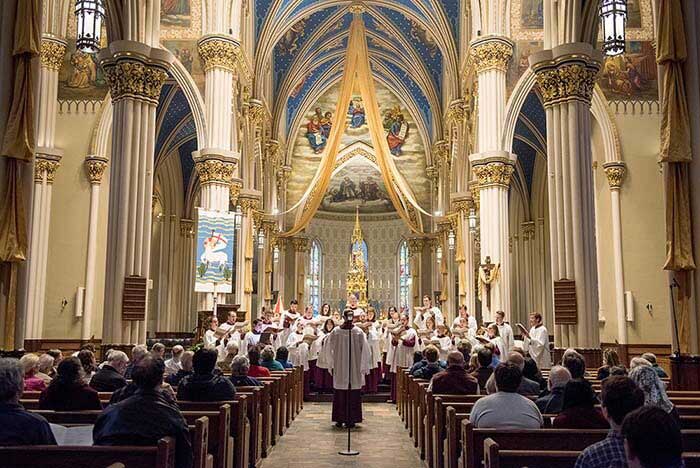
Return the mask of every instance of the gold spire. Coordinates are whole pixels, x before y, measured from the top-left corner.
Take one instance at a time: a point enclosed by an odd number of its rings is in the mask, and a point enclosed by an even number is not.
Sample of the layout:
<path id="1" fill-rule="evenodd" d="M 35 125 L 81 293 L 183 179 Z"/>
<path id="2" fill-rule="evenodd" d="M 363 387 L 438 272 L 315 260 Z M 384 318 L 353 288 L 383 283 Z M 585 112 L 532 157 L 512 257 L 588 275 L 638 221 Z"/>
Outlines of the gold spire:
<path id="1" fill-rule="evenodd" d="M 352 237 L 352 243 L 354 246 L 357 242 L 361 244 L 363 240 L 363 236 L 360 224 L 359 215 L 359 207 L 356 207 L 356 216 L 354 229 Z"/>

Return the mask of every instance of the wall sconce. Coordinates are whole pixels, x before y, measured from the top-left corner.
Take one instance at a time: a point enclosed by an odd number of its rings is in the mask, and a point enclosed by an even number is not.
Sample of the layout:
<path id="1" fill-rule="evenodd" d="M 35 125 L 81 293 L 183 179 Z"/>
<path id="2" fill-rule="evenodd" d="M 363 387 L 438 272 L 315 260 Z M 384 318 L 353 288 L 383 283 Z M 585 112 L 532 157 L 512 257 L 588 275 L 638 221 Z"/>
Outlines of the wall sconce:
<path id="1" fill-rule="evenodd" d="M 242 213 L 240 205 L 237 205 L 234 214 L 234 226 L 236 230 L 240 230 L 241 229 L 242 219 Z"/>
<path id="2" fill-rule="evenodd" d="M 455 245 L 456 237 L 454 232 L 451 228 L 448 234 L 448 246 L 450 251 L 452 251 L 455 249 Z"/>
<path id="3" fill-rule="evenodd" d="M 259 249 L 263 249 L 265 240 L 265 237 L 264 232 L 261 228 L 258 232 L 257 238 L 258 246 Z"/>
<path id="4" fill-rule="evenodd" d="M 436 251 L 436 258 L 438 263 L 441 263 L 443 254 L 442 248 L 441 246 L 437 246 Z"/>
<path id="5" fill-rule="evenodd" d="M 473 209 L 474 208 L 470 209 L 468 218 L 469 230 L 473 233 L 476 231 L 477 221 L 475 210 Z"/>
<path id="6" fill-rule="evenodd" d="M 273 248 L 273 262 L 276 263 L 279 261 L 280 254 L 280 250 L 278 246 L 276 244 Z"/>

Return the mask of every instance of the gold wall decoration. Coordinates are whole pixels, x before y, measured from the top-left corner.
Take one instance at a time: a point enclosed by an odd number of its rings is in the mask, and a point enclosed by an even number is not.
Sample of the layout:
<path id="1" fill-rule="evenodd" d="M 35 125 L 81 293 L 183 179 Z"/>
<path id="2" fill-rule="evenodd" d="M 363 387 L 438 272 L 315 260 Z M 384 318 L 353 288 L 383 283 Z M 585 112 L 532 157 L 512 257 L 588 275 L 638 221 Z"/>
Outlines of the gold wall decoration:
<path id="1" fill-rule="evenodd" d="M 201 183 L 204 184 L 211 183 L 230 184 L 233 180 L 233 176 L 236 166 L 234 163 L 221 161 L 216 159 L 207 159 L 194 162 Z"/>
<path id="2" fill-rule="evenodd" d="M 180 231 L 181 236 L 189 239 L 194 237 L 194 229 L 195 225 L 193 220 L 184 218 L 182 218 L 179 225 Z"/>
<path id="3" fill-rule="evenodd" d="M 111 99 L 114 104 L 124 98 L 131 98 L 157 104 L 159 99 L 161 88 L 168 76 L 165 67 L 158 65 L 145 63 L 134 56 L 111 58 L 103 60 L 101 64 L 105 72 L 105 76 L 110 88 Z"/>
<path id="4" fill-rule="evenodd" d="M 67 48 L 66 42 L 55 38 L 50 38 L 44 37 L 41 42 L 40 57 L 41 65 L 45 68 L 55 71 L 59 71 L 61 68 Z"/>
<path id="5" fill-rule="evenodd" d="M 514 172 L 514 166 L 500 161 L 498 162 L 490 162 L 473 166 L 473 171 L 478 181 L 479 187 L 482 188 L 488 186 L 499 185 L 508 187 L 510 184 L 512 176 Z"/>
<path id="6" fill-rule="evenodd" d="M 508 64 L 513 54 L 513 45 L 508 39 L 498 36 L 492 36 L 477 40 L 472 42 L 469 53 L 469 57 L 471 62 L 478 73 L 494 69 L 506 72 Z"/>
<path id="7" fill-rule="evenodd" d="M 42 158 L 42 154 L 37 154 L 34 164 L 34 181 L 40 184 L 43 180 L 44 174 L 46 175 L 46 180 L 47 184 L 53 184 L 56 172 L 60 165 L 59 160 Z"/>
<path id="8" fill-rule="evenodd" d="M 106 170 L 107 166 L 107 158 L 96 156 L 92 156 L 85 159 L 85 167 L 86 173 L 91 184 L 95 185 L 99 185 Z"/>
<path id="9" fill-rule="evenodd" d="M 207 72 L 215 68 L 221 68 L 231 72 L 235 72 L 239 54 L 240 54 L 240 46 L 230 38 L 215 36 L 205 36 L 198 42 L 198 52 L 203 65 L 204 71 Z"/>
<path id="10" fill-rule="evenodd" d="M 574 62 L 565 61 L 554 66 L 540 65 L 535 69 L 537 82 L 541 92 L 545 107 L 551 106 L 558 103 L 576 100 L 590 105 L 594 89 L 596 78 L 600 68 L 600 63 L 592 59 L 585 61 L 577 58 Z"/>
<path id="11" fill-rule="evenodd" d="M 624 162 L 620 161 L 615 161 L 613 162 L 608 162 L 603 164 L 603 168 L 610 187 L 612 189 L 620 189 L 626 175 L 626 166 Z"/>

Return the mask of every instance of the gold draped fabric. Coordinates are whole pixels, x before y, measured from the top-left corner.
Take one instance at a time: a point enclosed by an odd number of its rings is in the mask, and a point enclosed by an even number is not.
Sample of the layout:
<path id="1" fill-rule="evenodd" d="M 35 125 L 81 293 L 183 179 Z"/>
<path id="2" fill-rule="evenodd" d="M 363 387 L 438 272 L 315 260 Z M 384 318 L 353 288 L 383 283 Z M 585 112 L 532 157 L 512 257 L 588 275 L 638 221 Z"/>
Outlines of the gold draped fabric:
<path id="1" fill-rule="evenodd" d="M 442 244 L 442 248 L 444 255 L 440 263 L 440 276 L 441 280 L 440 291 L 441 289 L 440 298 L 440 302 L 443 303 L 447 301 L 449 297 L 448 293 L 449 281 L 448 267 L 449 257 L 449 249 L 447 241 L 447 232 L 443 232 L 440 238 L 440 243 Z"/>
<path id="2" fill-rule="evenodd" d="M 466 304 L 466 262 L 463 245 L 463 237 L 464 221 L 462 213 L 457 213 L 457 225 L 455 243 L 456 241 L 455 256 L 455 260 L 457 268 L 458 280 L 458 298 L 460 304 Z"/>
<path id="3" fill-rule="evenodd" d="M 264 300 L 269 303 L 272 299 L 271 281 L 273 277 L 271 277 L 273 270 L 273 245 L 270 239 L 270 247 L 267 252 L 265 260 L 264 291 Z"/>
<path id="4" fill-rule="evenodd" d="M 370 134 L 379 168 L 390 198 L 399 215 L 415 233 L 422 234 L 422 224 L 420 213 L 431 216 L 420 207 L 412 194 L 408 184 L 396 167 L 385 137 L 368 55 L 364 25 L 361 14 L 355 14 L 350 30 L 340 91 L 331 129 L 319 167 L 310 185 L 298 203 L 291 208 L 302 207 L 297 213 L 293 227 L 281 235 L 288 238 L 304 230 L 317 211 L 327 191 L 334 168 L 336 159 L 347 124 L 346 115 L 346 104 L 351 100 L 356 84 L 363 99 Z"/>
<path id="5" fill-rule="evenodd" d="M 252 213 L 254 212 L 251 207 L 247 213 L 248 221 L 248 232 L 245 234 L 247 239 L 244 256 L 244 273 L 245 277 L 244 284 L 244 293 L 249 294 L 253 292 L 253 263 L 254 249 L 255 233 Z"/>
<path id="6" fill-rule="evenodd" d="M 693 256 L 692 233 L 690 206 L 689 164 L 692 159 L 690 124 L 682 66 L 687 57 L 686 37 L 680 0 L 661 0 L 660 5 L 657 35 L 658 39 L 656 61 L 662 68 L 661 110 L 662 114 L 660 141 L 660 162 L 665 163 L 666 219 L 666 258 L 664 269 L 673 271 L 675 278 L 679 285 L 678 294 L 678 340 L 681 352 L 688 352 L 690 343 L 689 308 L 690 291 L 689 284 L 689 272 L 696 268 Z"/>
<path id="7" fill-rule="evenodd" d="M 305 290 L 306 270 L 306 259 L 303 250 L 297 250 L 296 256 L 298 256 L 297 267 L 297 300 L 299 304 L 303 304 L 304 294 Z"/>

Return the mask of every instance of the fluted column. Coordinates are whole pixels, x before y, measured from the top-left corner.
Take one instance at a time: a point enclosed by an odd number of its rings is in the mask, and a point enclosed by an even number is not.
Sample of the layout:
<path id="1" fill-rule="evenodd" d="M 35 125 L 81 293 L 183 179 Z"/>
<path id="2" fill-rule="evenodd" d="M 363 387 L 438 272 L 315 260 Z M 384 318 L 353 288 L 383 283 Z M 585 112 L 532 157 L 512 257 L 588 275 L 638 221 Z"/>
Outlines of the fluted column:
<path id="1" fill-rule="evenodd" d="M 493 321 L 493 313 L 502 309 L 508 318 L 511 314 L 508 200 L 508 193 L 511 176 L 514 170 L 515 156 L 504 151 L 500 144 L 505 117 L 506 95 L 506 70 L 513 53 L 512 41 L 502 36 L 490 35 L 473 40 L 470 47 L 470 59 L 477 73 L 479 96 L 478 94 L 477 147 L 478 153 L 470 156 L 472 170 L 479 183 L 480 224 L 481 232 L 481 264 L 489 257 L 492 263 L 499 266 L 499 273 L 490 286 L 490 307 L 487 306 L 486 298 L 482 298 L 482 317 L 484 321 Z"/>
<path id="2" fill-rule="evenodd" d="M 51 186 L 62 155 L 61 151 L 54 148 L 57 107 L 57 93 L 58 73 L 61 67 L 66 50 L 66 42 L 50 34 L 44 34 L 41 42 L 36 124 L 36 143 L 35 180 L 28 242 L 29 246 L 26 274 L 22 288 L 24 292 L 24 310 L 25 326 L 24 331 L 25 339 L 42 339 L 48 241 L 51 206 Z"/>
<path id="3" fill-rule="evenodd" d="M 85 286 L 83 311 L 81 329 L 81 340 L 89 340 L 92 336 L 92 325 L 94 314 L 94 300 L 95 290 L 98 232 L 100 189 L 102 179 L 107 166 L 107 158 L 94 155 L 90 155 L 85 160 L 85 169 L 87 177 L 91 185 L 87 246 L 87 253 L 85 277 Z"/>
<path id="4" fill-rule="evenodd" d="M 458 192 L 452 195 L 451 203 L 452 209 L 458 219 L 457 225 L 455 229 L 456 237 L 455 259 L 457 270 L 459 291 L 458 292 L 459 300 L 456 305 L 466 305 L 470 314 L 474 314 L 476 309 L 476 299 L 474 265 L 474 243 L 473 234 L 469 226 L 469 215 L 475 208 L 473 199 L 470 192 Z"/>
<path id="5" fill-rule="evenodd" d="M 509 249 L 509 225 L 508 192 L 515 165 L 515 155 L 504 152 L 493 152 L 473 155 L 469 159 L 478 182 L 480 203 L 480 232 L 481 246 L 480 261 L 483 265 L 489 256 L 492 263 L 499 266 L 498 273 L 490 286 L 490 309 L 487 305 L 486 297 L 482 297 L 482 317 L 484 321 L 492 321 L 494 312 L 501 310 L 506 313 L 506 317 L 510 317 L 511 311 L 511 304 L 510 283 L 511 273 Z"/>
<path id="6" fill-rule="evenodd" d="M 236 283 L 236 303 L 241 305 L 240 310 L 245 311 L 248 319 L 250 319 L 252 311 L 253 275 L 252 265 L 255 252 L 256 218 L 258 220 L 261 204 L 261 192 L 249 189 L 242 189 L 238 199 L 242 212 L 241 225 L 240 229 L 237 233 L 239 236 L 237 246 L 236 258 L 244 260 L 243 261 L 241 270 L 237 268 Z"/>
<path id="7" fill-rule="evenodd" d="M 181 287 L 177 289 L 179 295 L 178 302 L 178 315 L 175 327 L 175 331 L 190 331 L 196 326 L 196 315 L 197 311 L 192 309 L 194 305 L 192 295 L 194 284 L 195 231 L 195 227 L 194 220 L 183 218 L 179 220 L 180 236 L 180 253 L 182 260 L 181 275 L 181 279 L 178 283 Z"/>
<path id="8" fill-rule="evenodd" d="M 146 312 L 133 315 L 125 313 L 123 298 L 125 278 L 136 277 L 149 282 L 151 236 L 155 133 L 155 113 L 162 86 L 167 77 L 167 72 L 174 58 L 168 51 L 130 40 L 120 40 L 111 43 L 99 53 L 99 59 L 109 85 L 113 105 L 112 168 L 110 175 L 110 186 L 103 333 L 103 344 L 122 344 L 145 343 L 147 318 Z M 158 28 L 150 24 L 153 29 L 133 30 L 133 37 L 144 37 L 151 45 L 158 42 Z M 146 286 L 146 303 L 148 303 L 148 286 Z M 153 18 L 154 25 L 159 19 Z"/>
<path id="9" fill-rule="evenodd" d="M 424 238 L 409 238 L 408 241 L 409 256 L 410 260 L 411 284 L 411 295 L 412 299 L 411 310 L 413 306 L 422 306 L 421 292 L 422 294 L 421 281 L 422 277 L 421 273 L 422 267 L 422 254 L 425 243 Z"/>
<path id="10" fill-rule="evenodd" d="M 547 123 L 547 159 L 549 179 L 548 184 L 552 281 L 570 280 L 575 282 L 577 309 L 576 324 L 571 320 L 560 321 L 555 314 L 556 331 L 555 335 L 557 346 L 599 347 L 597 279 L 593 174 L 591 168 L 591 125 L 590 106 L 596 76 L 602 63 L 602 54 L 587 43 L 568 43 L 533 54 L 529 60 L 536 77 L 545 106 Z"/>
<path id="11" fill-rule="evenodd" d="M 611 198 L 612 233 L 613 261 L 615 280 L 615 298 L 618 335 L 617 337 L 620 344 L 627 344 L 627 327 L 624 294 L 624 277 L 622 243 L 622 233 L 620 192 L 626 173 L 626 166 L 624 162 L 620 161 L 607 162 L 603 164 L 604 171 L 609 185 Z"/>

